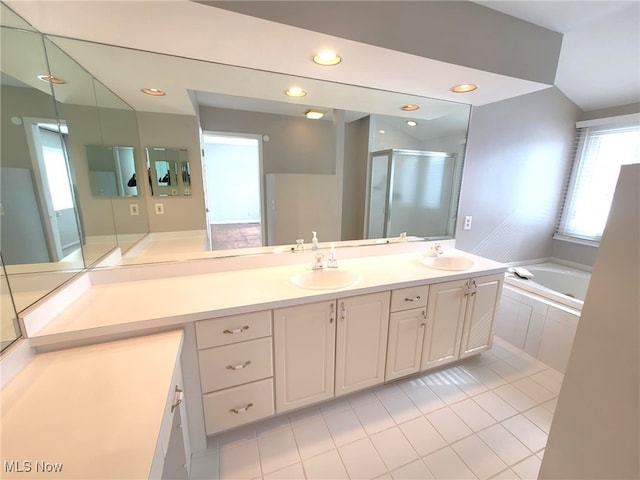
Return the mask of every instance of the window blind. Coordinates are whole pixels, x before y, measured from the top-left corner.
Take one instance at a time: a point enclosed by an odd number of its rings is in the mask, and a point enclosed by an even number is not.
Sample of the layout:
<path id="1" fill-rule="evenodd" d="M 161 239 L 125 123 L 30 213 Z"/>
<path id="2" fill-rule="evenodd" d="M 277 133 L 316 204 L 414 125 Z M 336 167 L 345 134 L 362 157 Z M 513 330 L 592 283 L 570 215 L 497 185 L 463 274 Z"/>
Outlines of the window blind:
<path id="1" fill-rule="evenodd" d="M 555 238 L 567 239 L 585 243 L 596 244 L 601 238 L 608 215 L 621 165 L 640 162 L 640 126 L 637 122 L 629 124 L 578 128 L 574 150 L 574 158 L 568 183 L 566 188 Z"/>

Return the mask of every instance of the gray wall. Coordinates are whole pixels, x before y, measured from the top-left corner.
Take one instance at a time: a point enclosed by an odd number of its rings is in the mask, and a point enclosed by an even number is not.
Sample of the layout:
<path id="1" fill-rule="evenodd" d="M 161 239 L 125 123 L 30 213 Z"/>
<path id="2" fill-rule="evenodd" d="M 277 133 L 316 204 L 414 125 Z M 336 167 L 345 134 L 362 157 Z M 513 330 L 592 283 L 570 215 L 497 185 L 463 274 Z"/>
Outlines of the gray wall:
<path id="1" fill-rule="evenodd" d="M 269 136 L 269 142 L 263 142 L 263 174 L 279 173 L 314 174 L 335 174 L 335 134 L 333 122 L 325 120 L 310 120 L 301 115 L 299 117 L 207 107 L 200 107 L 201 127 L 203 131 L 252 134 Z"/>
<path id="2" fill-rule="evenodd" d="M 191 196 L 151 197 L 150 189 L 146 188 L 145 198 L 148 205 L 149 217 L 149 232 L 156 232 L 200 230 L 205 229 L 205 216 L 201 158 L 200 151 L 199 128 L 196 116 L 151 113 L 147 112 L 138 112 L 137 117 L 142 152 L 140 157 L 139 171 L 146 172 L 146 157 L 144 153 L 144 147 L 186 148 L 188 152 L 191 172 L 192 192 Z M 162 203 L 164 208 L 164 215 L 159 215 L 155 213 L 154 203 Z"/>
<path id="3" fill-rule="evenodd" d="M 366 184 L 367 166 L 369 150 L 368 145 L 369 139 L 370 117 L 367 116 L 346 125 L 344 174 L 342 212 L 342 240 L 354 240 L 363 238 L 364 226 Z"/>
<path id="4" fill-rule="evenodd" d="M 236 2 L 220 1 L 206 1 L 213 6 L 368 44 L 455 64 L 549 84 L 553 84 L 563 35 L 467 1 L 384 1 L 368 2 L 364 7 L 360 1 L 243 1 Z"/>
<path id="5" fill-rule="evenodd" d="M 472 109 L 458 219 L 468 215 L 473 216 L 472 229 L 465 232 L 458 221 L 456 246 L 461 249 L 503 262 L 530 260 L 551 257 L 553 245 L 552 237 L 558 213 L 560 200 L 568 172 L 569 157 L 575 134 L 575 123 L 582 112 L 561 92 L 554 88 Z"/>

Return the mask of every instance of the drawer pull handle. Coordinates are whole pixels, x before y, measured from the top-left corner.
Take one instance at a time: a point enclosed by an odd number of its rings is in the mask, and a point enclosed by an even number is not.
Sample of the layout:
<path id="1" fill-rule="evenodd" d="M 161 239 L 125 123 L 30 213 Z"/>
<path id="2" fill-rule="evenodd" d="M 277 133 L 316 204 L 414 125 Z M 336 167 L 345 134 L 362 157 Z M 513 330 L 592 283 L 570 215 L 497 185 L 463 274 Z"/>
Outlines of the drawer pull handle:
<path id="1" fill-rule="evenodd" d="M 175 392 L 174 400 L 175 404 L 172 404 L 170 412 L 173 413 L 176 408 L 182 403 L 184 394 L 183 391 L 176 386 L 175 389 L 174 394 Z"/>
<path id="2" fill-rule="evenodd" d="M 241 328 L 232 330 L 227 329 L 223 330 L 223 334 L 238 334 L 243 332 L 249 329 L 249 326 L 246 325 Z"/>
<path id="3" fill-rule="evenodd" d="M 228 365 L 227 364 L 226 369 L 233 370 L 238 370 L 243 369 L 252 363 L 250 362 L 252 361 L 247 361 L 242 364 L 232 365 Z"/>
<path id="4" fill-rule="evenodd" d="M 405 301 L 410 302 L 418 301 L 422 298 L 419 296 L 415 296 L 417 297 L 407 297 L 404 299 Z"/>
<path id="5" fill-rule="evenodd" d="M 253 406 L 253 403 L 249 403 L 244 407 L 236 409 L 237 408 L 233 408 L 228 411 L 231 413 L 238 414 L 246 412 L 247 410 Z"/>

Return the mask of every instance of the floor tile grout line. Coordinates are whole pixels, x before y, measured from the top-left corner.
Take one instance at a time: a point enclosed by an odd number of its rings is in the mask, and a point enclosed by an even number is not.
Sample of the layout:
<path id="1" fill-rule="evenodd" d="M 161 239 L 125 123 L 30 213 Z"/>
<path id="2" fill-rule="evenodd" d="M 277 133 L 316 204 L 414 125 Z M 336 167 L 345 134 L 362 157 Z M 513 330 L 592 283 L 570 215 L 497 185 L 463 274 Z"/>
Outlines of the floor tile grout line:
<path id="1" fill-rule="evenodd" d="M 403 388 L 402 382 L 408 379 L 402 379 L 396 384 L 398 391 L 388 393 L 392 395 L 404 395 L 404 400 L 414 407 L 420 414 L 412 418 L 405 419 L 401 421 L 392 415 L 375 388 L 370 391 L 374 396 L 370 401 L 363 401 L 362 406 L 374 401 L 379 402 L 393 421 L 393 425 L 370 434 L 364 427 L 362 421 L 357 414 L 357 409 L 347 396 L 342 399 L 345 403 L 342 409 L 328 412 L 318 408 L 317 412 L 307 418 L 301 418 L 295 421 L 287 414 L 285 425 L 274 428 L 273 432 L 285 428 L 290 432 L 295 442 L 298 461 L 283 467 L 285 469 L 300 462 L 305 476 L 307 475 L 303 462 L 317 456 L 302 459 L 299 442 L 295 435 L 294 422 L 306 423 L 320 417 L 331 438 L 333 448 L 339 455 L 342 467 L 347 471 L 339 449 L 352 443 L 368 438 L 385 466 L 388 475 L 392 474 L 371 438 L 376 435 L 392 428 L 399 428 L 401 432 L 419 458 L 423 460 L 427 456 L 448 447 L 452 448 L 453 444 L 475 435 L 486 444 L 478 434 L 489 428 L 500 425 L 504 428 L 524 446 L 531 454 L 515 463 L 511 464 L 509 468 L 531 457 L 541 458 L 537 455 L 545 450 L 546 446 L 534 451 L 522 442 L 518 436 L 507 429 L 503 424 L 514 417 L 520 415 L 548 439 L 548 434 L 544 428 L 525 414 L 541 407 L 553 417 L 554 412 L 548 403 L 557 401 L 558 395 L 554 390 L 550 390 L 548 386 L 561 388 L 563 377 L 562 373 L 534 359 L 537 363 L 532 366 L 526 366 L 524 371 L 510 375 L 501 375 L 487 366 L 512 357 L 521 357 L 517 353 L 499 357 L 495 356 L 491 362 L 473 364 L 482 367 L 488 368 L 502 381 L 500 385 L 485 379 L 485 383 L 474 375 L 472 371 L 464 369 L 464 365 L 457 363 L 436 372 L 441 373 L 452 382 L 443 384 L 453 386 L 462 393 L 462 397 L 453 401 L 441 391 L 434 390 L 422 377 L 436 373 L 432 372 L 411 378 L 412 382 L 419 379 L 423 385 L 416 385 L 410 388 Z M 435 427 L 426 416 L 432 413 L 444 409 L 454 414 L 472 432 L 451 443 L 445 439 L 446 445 L 431 452 L 423 457 L 419 455 L 400 427 L 409 422 L 421 417 L 425 418 L 434 429 Z M 358 425 L 363 429 L 365 436 L 338 446 L 335 441 L 335 437 L 328 425 L 327 418 L 331 415 L 348 411 L 354 415 Z M 472 400 L 475 406 L 488 414 L 493 420 L 492 424 L 476 431 L 454 410 L 454 406 L 467 400 Z M 517 412 L 500 420 L 496 419 L 479 404 L 476 397 L 487 392 L 492 392 Z M 440 407 L 426 413 L 422 411 L 418 403 L 407 392 L 415 388 L 426 388 L 444 404 Z M 525 408 L 517 408 L 507 400 L 499 395 L 496 390 L 509 384 L 526 398 L 531 400 L 532 406 Z M 540 401 L 528 395 L 526 391 L 519 387 L 517 383 L 525 379 L 532 381 L 536 387 L 540 387 L 543 393 L 547 391 L 550 397 Z M 459 372 L 451 371 L 447 373 L 450 368 L 456 368 L 462 366 L 462 373 L 471 377 L 483 391 L 465 390 L 455 379 L 460 377 Z M 274 472 L 264 473 L 263 460 L 263 454 L 259 441 L 260 436 L 271 433 L 268 429 L 260 433 L 259 428 L 253 428 L 253 438 L 256 442 L 262 477 Z M 220 449 L 222 442 L 218 439 L 215 449 L 217 458 L 216 467 L 218 478 L 221 474 Z M 412 460 L 403 465 L 397 466 L 394 470 L 399 469 L 417 460 Z M 544 382 L 540 381 L 544 375 L 548 375 L 548 381 Z M 240 442 L 246 439 L 239 438 L 230 443 Z M 470 468 L 462 458 L 456 454 L 465 465 Z M 518 367 L 505 362 L 515 369 Z M 500 457 L 491 447 L 487 445 L 490 449 Z M 317 455 L 325 454 L 328 452 L 321 452 Z"/>

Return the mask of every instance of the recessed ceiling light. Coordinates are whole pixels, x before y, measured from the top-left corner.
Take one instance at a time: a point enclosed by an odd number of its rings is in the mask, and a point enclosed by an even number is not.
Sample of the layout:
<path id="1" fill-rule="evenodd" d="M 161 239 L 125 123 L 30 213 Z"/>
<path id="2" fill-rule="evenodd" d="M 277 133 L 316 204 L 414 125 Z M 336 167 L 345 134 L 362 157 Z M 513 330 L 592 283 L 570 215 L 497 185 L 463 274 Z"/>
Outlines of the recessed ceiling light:
<path id="1" fill-rule="evenodd" d="M 163 96 L 167 94 L 163 91 L 155 88 L 144 88 L 140 91 L 148 95 L 155 96 Z"/>
<path id="2" fill-rule="evenodd" d="M 292 97 L 303 97 L 307 95 L 307 92 L 302 89 L 299 87 L 292 87 L 285 91 L 285 95 Z"/>
<path id="3" fill-rule="evenodd" d="M 406 124 L 411 127 L 414 127 L 418 125 L 416 121 L 410 120 L 409 120 L 405 122 L 407 123 Z"/>
<path id="4" fill-rule="evenodd" d="M 406 111 L 415 111 L 421 108 L 420 107 L 420 106 L 412 104 L 408 104 L 401 107 L 401 110 Z"/>
<path id="5" fill-rule="evenodd" d="M 386 132 L 386 131 L 382 129 L 378 131 L 380 134 L 385 134 Z"/>
<path id="6" fill-rule="evenodd" d="M 451 91 L 455 93 L 464 93 L 473 91 L 477 89 L 479 87 L 475 84 L 459 84 L 459 85 L 452 86 Z"/>
<path id="7" fill-rule="evenodd" d="M 319 111 L 311 109 L 305 112 L 305 116 L 309 119 L 320 119 L 324 116 L 324 112 Z"/>
<path id="8" fill-rule="evenodd" d="M 43 74 L 44 75 L 38 75 L 37 78 L 42 81 L 47 83 L 56 84 L 64 84 L 67 82 L 66 81 L 60 78 L 51 75 L 47 75 Z"/>
<path id="9" fill-rule="evenodd" d="M 336 52 L 329 50 L 323 50 L 317 54 L 313 57 L 313 61 L 317 64 L 325 66 L 331 66 L 336 65 L 342 61 L 342 59 Z"/>

